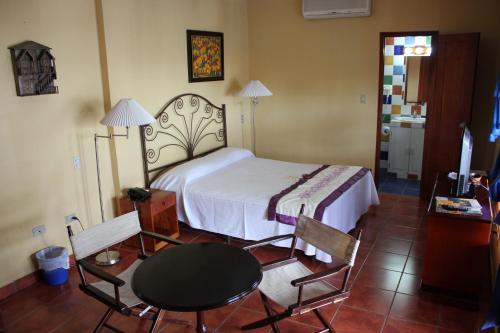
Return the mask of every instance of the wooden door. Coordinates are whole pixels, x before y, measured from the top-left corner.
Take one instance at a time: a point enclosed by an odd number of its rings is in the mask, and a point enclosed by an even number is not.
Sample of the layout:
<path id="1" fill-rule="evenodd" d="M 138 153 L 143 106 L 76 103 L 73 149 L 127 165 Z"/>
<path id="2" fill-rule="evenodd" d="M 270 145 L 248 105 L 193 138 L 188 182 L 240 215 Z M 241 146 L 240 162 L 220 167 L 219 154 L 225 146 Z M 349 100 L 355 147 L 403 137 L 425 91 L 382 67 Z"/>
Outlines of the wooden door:
<path id="1" fill-rule="evenodd" d="M 421 197 L 428 200 L 432 192 L 433 183 L 437 173 L 455 170 L 458 168 L 461 130 L 460 123 L 470 123 L 472 108 L 472 101 L 476 68 L 476 62 L 479 39 L 479 33 L 470 33 L 468 34 L 438 35 L 437 52 L 436 62 L 433 66 L 429 66 L 431 72 L 430 77 L 434 77 L 429 87 L 430 91 L 428 112 L 427 117 L 422 170 Z"/>

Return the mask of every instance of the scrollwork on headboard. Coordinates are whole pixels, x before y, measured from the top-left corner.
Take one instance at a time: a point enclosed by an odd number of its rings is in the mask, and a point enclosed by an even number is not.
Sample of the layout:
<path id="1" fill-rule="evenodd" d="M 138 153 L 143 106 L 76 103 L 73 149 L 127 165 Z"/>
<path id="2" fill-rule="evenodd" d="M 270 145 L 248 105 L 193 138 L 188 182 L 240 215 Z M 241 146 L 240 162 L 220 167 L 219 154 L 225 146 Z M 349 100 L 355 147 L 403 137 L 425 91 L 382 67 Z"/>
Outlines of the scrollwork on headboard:
<path id="1" fill-rule="evenodd" d="M 162 107 L 155 117 L 157 121 L 151 125 L 142 126 L 140 130 L 144 172 L 145 186 L 149 187 L 152 180 L 150 176 L 152 172 L 157 172 L 187 161 L 199 156 L 205 155 L 213 151 L 227 146 L 227 139 L 225 105 L 216 106 L 207 99 L 199 95 L 187 93 L 179 95 L 173 98 Z M 160 158 L 166 154 L 169 148 L 183 150 L 187 157 L 168 164 L 160 165 Z M 200 143 L 210 138 L 214 139 L 214 147 L 199 153 L 195 152 Z"/>

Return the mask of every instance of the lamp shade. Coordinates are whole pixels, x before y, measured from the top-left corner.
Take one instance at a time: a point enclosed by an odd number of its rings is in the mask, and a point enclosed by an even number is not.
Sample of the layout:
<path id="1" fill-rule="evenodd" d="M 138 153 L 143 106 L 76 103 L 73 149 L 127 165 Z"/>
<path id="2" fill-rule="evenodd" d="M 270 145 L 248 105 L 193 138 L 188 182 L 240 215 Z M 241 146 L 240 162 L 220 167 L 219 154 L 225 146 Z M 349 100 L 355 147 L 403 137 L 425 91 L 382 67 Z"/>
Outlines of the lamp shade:
<path id="1" fill-rule="evenodd" d="M 100 122 L 102 124 L 107 126 L 116 127 L 124 127 L 139 126 L 151 124 L 155 122 L 155 118 L 148 113 L 138 102 L 133 99 L 128 98 L 126 99 L 121 99 L 105 116 Z"/>
<path id="2" fill-rule="evenodd" d="M 240 91 L 239 96 L 250 97 L 271 96 L 272 96 L 272 93 L 258 80 L 252 80 Z"/>

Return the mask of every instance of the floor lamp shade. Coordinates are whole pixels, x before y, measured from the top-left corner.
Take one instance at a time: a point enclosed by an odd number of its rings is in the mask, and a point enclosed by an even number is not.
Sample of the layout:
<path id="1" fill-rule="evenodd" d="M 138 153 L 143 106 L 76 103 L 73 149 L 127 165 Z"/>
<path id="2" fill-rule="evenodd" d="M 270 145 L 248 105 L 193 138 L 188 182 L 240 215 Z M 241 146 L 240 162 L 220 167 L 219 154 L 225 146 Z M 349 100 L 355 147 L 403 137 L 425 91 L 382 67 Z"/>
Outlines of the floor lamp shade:
<path id="1" fill-rule="evenodd" d="M 126 99 L 122 99 L 113 107 L 111 111 L 107 113 L 100 123 L 107 126 L 116 127 L 126 127 L 147 125 L 155 122 L 155 118 L 148 113 L 138 102 L 133 99 L 128 98 Z"/>
<path id="2" fill-rule="evenodd" d="M 272 96 L 271 90 L 270 92 L 267 87 L 266 87 L 258 80 L 251 80 L 241 91 L 238 95 L 245 97 L 255 97 L 268 96 Z"/>
<path id="3" fill-rule="evenodd" d="M 255 110 L 258 103 L 258 97 L 272 96 L 271 91 L 266 87 L 258 80 L 252 80 L 240 91 L 239 95 L 245 97 L 251 97 L 252 127 L 252 150 L 255 155 L 256 151 L 255 146 L 256 139 L 255 128 Z"/>

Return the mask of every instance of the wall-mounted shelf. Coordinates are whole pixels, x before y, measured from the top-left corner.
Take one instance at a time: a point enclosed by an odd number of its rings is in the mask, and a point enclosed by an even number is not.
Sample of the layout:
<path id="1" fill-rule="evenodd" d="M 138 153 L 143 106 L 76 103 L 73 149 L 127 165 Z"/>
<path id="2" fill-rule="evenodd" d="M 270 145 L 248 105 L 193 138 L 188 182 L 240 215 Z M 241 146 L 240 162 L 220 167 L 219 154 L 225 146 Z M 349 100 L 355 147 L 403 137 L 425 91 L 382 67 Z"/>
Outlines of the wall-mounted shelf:
<path id="1" fill-rule="evenodd" d="M 58 93 L 58 87 L 54 84 L 57 77 L 55 65 L 55 57 L 50 53 L 51 48 L 41 44 L 31 41 L 27 41 L 10 47 L 14 75 L 16 86 L 16 91 L 18 96 L 26 96 Z"/>

